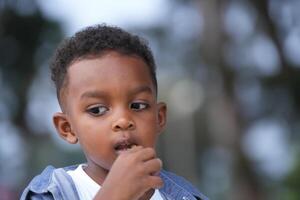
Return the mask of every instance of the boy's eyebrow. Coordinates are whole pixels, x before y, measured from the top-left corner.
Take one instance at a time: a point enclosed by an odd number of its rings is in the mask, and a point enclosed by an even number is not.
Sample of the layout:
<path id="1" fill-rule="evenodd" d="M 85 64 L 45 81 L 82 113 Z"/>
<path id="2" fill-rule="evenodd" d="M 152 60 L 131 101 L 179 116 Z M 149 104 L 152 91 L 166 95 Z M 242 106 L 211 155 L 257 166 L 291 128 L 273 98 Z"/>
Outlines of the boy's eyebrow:
<path id="1" fill-rule="evenodd" d="M 141 86 L 134 89 L 130 92 L 132 96 L 133 95 L 140 93 L 145 92 L 152 94 L 153 93 L 152 89 L 148 86 L 144 85 L 146 86 Z"/>
<path id="2" fill-rule="evenodd" d="M 88 91 L 83 93 L 80 97 L 81 99 L 86 98 L 101 98 L 106 96 L 106 93 L 101 91 L 94 90 L 92 91 Z"/>
<path id="3" fill-rule="evenodd" d="M 105 92 L 101 91 L 94 90 L 92 91 L 87 91 L 83 93 L 80 97 L 81 99 L 86 98 L 103 98 L 107 96 L 107 94 Z M 135 88 L 134 89 L 130 91 L 130 95 L 135 95 L 139 93 L 146 92 L 151 94 L 153 93 L 152 89 L 148 86 L 143 86 Z"/>

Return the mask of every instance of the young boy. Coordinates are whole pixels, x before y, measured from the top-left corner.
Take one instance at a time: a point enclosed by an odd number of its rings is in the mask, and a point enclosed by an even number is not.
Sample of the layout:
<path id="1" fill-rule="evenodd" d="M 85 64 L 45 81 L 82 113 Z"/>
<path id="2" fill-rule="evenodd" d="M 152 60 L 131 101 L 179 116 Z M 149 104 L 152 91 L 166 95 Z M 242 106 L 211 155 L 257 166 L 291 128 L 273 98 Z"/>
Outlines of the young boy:
<path id="1" fill-rule="evenodd" d="M 81 199 L 87 200 L 91 199 L 100 200 L 183 200 L 208 199 L 189 183 L 182 178 L 161 169 L 163 163 L 156 156 L 154 148 L 158 137 L 166 123 L 166 104 L 157 102 L 157 84 L 154 59 L 151 52 L 146 43 L 137 36 L 129 34 L 119 28 L 102 25 L 98 25 L 93 27 L 89 27 L 77 33 L 72 37 L 64 41 L 57 50 L 51 64 L 52 79 L 55 84 L 58 98 L 62 111 L 54 114 L 53 120 L 58 133 L 63 139 L 72 144 L 79 143 L 86 157 L 87 163 L 69 167 L 61 168 L 47 167 L 40 175 L 35 177 L 23 193 L 21 199 L 53 199 L 58 200 L 63 199 L 74 200 Z"/>

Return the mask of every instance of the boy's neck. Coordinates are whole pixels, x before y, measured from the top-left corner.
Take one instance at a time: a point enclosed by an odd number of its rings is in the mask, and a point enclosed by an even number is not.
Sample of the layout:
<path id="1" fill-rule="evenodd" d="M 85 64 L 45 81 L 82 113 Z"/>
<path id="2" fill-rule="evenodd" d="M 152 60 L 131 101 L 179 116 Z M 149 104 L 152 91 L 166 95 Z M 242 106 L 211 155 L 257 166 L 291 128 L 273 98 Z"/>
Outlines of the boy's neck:
<path id="1" fill-rule="evenodd" d="M 101 171 L 97 170 L 91 166 L 89 162 L 88 162 L 87 166 L 83 167 L 83 169 L 89 177 L 93 179 L 95 182 L 101 186 L 103 183 L 105 179 L 109 172 L 109 171 L 104 169 L 103 167 Z M 98 178 L 95 178 L 96 177 Z"/>

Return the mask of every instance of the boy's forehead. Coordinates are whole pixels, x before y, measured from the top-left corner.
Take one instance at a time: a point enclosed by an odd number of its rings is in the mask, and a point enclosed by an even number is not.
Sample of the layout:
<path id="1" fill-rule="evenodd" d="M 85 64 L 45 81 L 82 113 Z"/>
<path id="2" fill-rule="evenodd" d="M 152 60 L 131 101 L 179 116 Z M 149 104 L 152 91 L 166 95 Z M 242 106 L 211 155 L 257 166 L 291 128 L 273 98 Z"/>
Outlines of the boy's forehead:
<path id="1" fill-rule="evenodd" d="M 126 55 L 113 51 L 111 51 L 106 53 L 99 56 L 88 56 L 77 60 L 72 63 L 68 68 L 67 73 L 69 80 L 75 81 L 79 79 L 81 80 L 85 80 L 92 76 L 95 76 L 103 78 L 109 77 L 111 78 L 119 76 L 124 76 L 128 75 L 129 71 L 138 70 L 139 74 L 151 79 L 151 75 L 149 67 L 143 60 L 143 59 L 137 56 L 131 55 Z"/>
<path id="2" fill-rule="evenodd" d="M 89 71 L 89 67 L 91 67 L 96 64 L 101 66 L 103 68 L 98 68 L 100 73 L 102 69 L 106 71 L 114 71 L 114 67 L 108 67 L 113 64 L 123 67 L 119 69 L 119 70 L 123 68 L 129 68 L 133 65 L 134 65 L 138 62 L 144 72 L 150 72 L 150 68 L 144 60 L 140 57 L 136 55 L 129 55 L 125 54 L 115 51 L 107 51 L 98 55 L 88 55 L 74 60 L 67 69 L 67 74 L 70 79 L 71 75 L 70 71 L 79 71 L 82 73 L 87 72 Z M 151 74 L 149 73 L 150 78 L 151 78 Z"/>
<path id="3" fill-rule="evenodd" d="M 73 91 L 78 91 L 78 89 L 84 87 L 89 86 L 93 83 L 100 85 L 105 85 L 107 82 L 119 84 L 124 84 L 124 83 L 128 84 L 144 80 L 150 84 L 151 89 L 153 93 L 156 93 L 149 67 L 143 60 L 137 56 L 127 55 L 121 54 L 117 52 L 109 52 L 105 54 L 100 56 L 87 57 L 77 60 L 70 65 L 67 72 L 67 88 Z M 69 94 L 65 90 L 66 95 Z"/>

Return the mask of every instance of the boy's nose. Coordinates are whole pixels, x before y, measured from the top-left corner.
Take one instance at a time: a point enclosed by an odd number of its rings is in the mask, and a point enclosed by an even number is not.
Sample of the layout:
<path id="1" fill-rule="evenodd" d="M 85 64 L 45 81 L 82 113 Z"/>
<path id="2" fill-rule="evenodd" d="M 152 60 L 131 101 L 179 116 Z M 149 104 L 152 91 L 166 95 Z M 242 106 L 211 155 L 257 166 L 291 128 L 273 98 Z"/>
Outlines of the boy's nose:
<path id="1" fill-rule="evenodd" d="M 127 130 L 131 130 L 135 129 L 135 125 L 133 121 L 129 119 L 123 118 L 121 118 L 119 119 L 113 123 L 112 128 L 114 131 Z"/>

